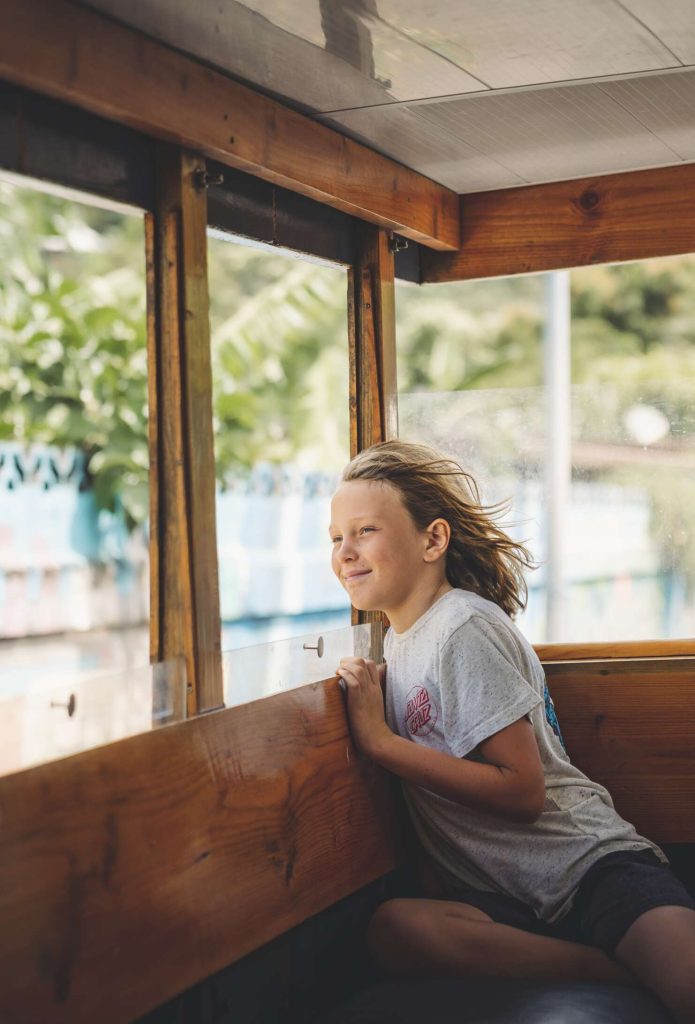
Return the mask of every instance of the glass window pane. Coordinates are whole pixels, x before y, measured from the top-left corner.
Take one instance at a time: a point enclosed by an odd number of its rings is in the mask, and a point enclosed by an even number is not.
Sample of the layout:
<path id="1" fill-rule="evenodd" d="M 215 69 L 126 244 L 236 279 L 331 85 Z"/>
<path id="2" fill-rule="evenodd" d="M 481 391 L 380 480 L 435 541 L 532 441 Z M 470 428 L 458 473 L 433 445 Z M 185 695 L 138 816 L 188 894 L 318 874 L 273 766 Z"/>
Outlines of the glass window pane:
<path id="1" fill-rule="evenodd" d="M 402 437 L 426 441 L 455 455 L 478 479 L 485 502 L 509 499 L 508 532 L 526 542 L 540 565 L 529 577 L 529 604 L 519 623 L 533 642 L 633 640 L 684 637 L 695 632 L 695 534 L 690 513 L 695 496 L 695 415 L 689 386 L 695 366 L 695 256 L 586 269 L 566 273 L 415 288 L 397 286 L 397 324 L 399 343 L 399 418 Z"/>
<path id="2" fill-rule="evenodd" d="M 186 674 L 184 658 L 180 658 L 153 665 L 142 665 L 115 673 L 75 674 L 61 682 L 44 670 L 41 685 L 19 688 L 13 692 L 5 686 L 0 694 L 0 714 L 2 718 L 3 741 L 0 745 L 0 776 L 118 740 L 184 719 L 186 707 Z"/>
<path id="3" fill-rule="evenodd" d="M 86 673 L 148 664 L 148 540 L 147 358 L 145 304 L 144 229 L 142 214 L 96 202 L 90 197 L 49 191 L 27 179 L 0 177 L 0 698 L 26 701 L 52 684 L 72 686 Z M 85 716 L 76 716 L 70 727 L 77 733 Z M 58 749 L 46 733 L 45 752 Z"/>
<path id="4" fill-rule="evenodd" d="M 218 483 L 217 518 L 223 650 L 335 628 L 350 623 L 349 600 L 331 572 L 328 531 L 330 499 L 341 470 L 349 458 L 347 286 L 345 270 L 300 259 L 285 252 L 254 248 L 217 232 L 210 232 L 208 249 L 210 282 L 215 452 Z"/>
<path id="5" fill-rule="evenodd" d="M 300 637 L 228 651 L 223 658 L 223 670 L 226 706 L 241 704 L 332 677 L 342 658 L 352 656 L 381 660 L 383 630 L 381 623 L 371 623 L 321 632 L 317 631 Z"/>

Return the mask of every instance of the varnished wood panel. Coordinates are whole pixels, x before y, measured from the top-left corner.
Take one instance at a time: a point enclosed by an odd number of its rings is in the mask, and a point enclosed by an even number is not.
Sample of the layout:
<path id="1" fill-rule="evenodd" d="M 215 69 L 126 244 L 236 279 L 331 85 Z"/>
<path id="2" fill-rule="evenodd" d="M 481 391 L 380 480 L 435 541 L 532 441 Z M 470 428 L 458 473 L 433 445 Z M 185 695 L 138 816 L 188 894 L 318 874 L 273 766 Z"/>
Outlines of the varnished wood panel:
<path id="1" fill-rule="evenodd" d="M 453 192 L 326 127 L 185 56 L 69 0 L 0 0 L 0 75 L 7 80 L 56 97 L 165 140 L 195 149 L 228 165 L 256 175 L 437 248 L 456 249 L 459 239 L 458 198 Z"/>
<path id="2" fill-rule="evenodd" d="M 191 687 L 189 713 L 220 706 L 223 701 L 218 574 L 215 519 L 215 473 L 212 427 L 212 386 L 208 307 L 206 219 L 206 190 L 196 187 L 197 176 L 206 170 L 202 157 L 162 145 L 158 156 L 156 207 L 148 253 L 148 282 L 150 349 L 150 391 L 151 510 L 153 559 L 152 580 L 152 656 L 156 661 L 184 655 Z"/>
<path id="3" fill-rule="evenodd" d="M 387 232 L 365 225 L 362 229 L 356 262 L 348 274 L 349 381 L 351 457 L 373 444 L 397 437 L 398 433 L 395 317 L 394 257 Z M 353 609 L 353 622 L 386 621 L 381 612 L 358 612 Z"/>
<path id="4" fill-rule="evenodd" d="M 342 694 L 335 678 L 248 705 L 217 712 L 0 780 L 0 964 L 0 1019 L 7 1024 L 112 1024 L 131 1020 L 391 869 L 398 861 L 391 811 L 389 780 L 357 754 L 348 734 Z"/>
<path id="5" fill-rule="evenodd" d="M 158 365 L 157 296 L 156 290 L 157 270 L 156 266 L 157 254 L 155 242 L 155 221 L 152 213 L 145 213 L 146 316 L 148 383 L 148 461 L 149 475 L 148 479 L 149 495 L 149 562 L 150 614 L 149 618 L 150 658 L 153 663 L 161 662 L 162 642 L 160 616 L 160 553 L 159 480 L 160 437 L 157 369 Z"/>
<path id="6" fill-rule="evenodd" d="M 545 664 L 546 676 L 567 748 L 572 761 L 592 778 L 608 787 L 619 812 L 645 835 L 657 842 L 695 842 L 695 658 L 651 659 Z"/>
<path id="7" fill-rule="evenodd" d="M 586 643 L 563 643 L 537 644 L 533 646 L 541 661 L 545 662 L 612 659 L 654 658 L 660 657 L 669 658 L 695 655 L 695 640 L 688 639 L 678 640 L 657 640 Z"/>
<path id="8" fill-rule="evenodd" d="M 422 252 L 423 281 L 438 282 L 508 275 L 685 253 L 695 251 L 695 166 L 682 164 L 672 167 L 473 194 L 461 198 L 462 235 L 460 251 L 449 255 Z"/>
<path id="9" fill-rule="evenodd" d="M 397 405 L 394 266 L 394 256 L 390 249 L 388 233 L 365 225 L 361 236 L 357 261 L 349 273 L 348 285 L 351 429 L 351 457 L 370 445 L 395 437 L 398 433 Z"/>

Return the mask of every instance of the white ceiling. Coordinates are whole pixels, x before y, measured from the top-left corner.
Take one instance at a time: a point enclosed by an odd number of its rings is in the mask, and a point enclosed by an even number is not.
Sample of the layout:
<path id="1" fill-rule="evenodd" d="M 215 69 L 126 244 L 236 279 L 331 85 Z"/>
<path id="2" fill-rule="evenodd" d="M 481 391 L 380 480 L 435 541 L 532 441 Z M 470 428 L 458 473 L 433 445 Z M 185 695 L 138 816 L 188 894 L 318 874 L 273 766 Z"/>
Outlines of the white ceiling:
<path id="1" fill-rule="evenodd" d="M 92 7 L 270 93 L 460 193 L 695 161 L 695 0 L 242 0 L 85 0 Z"/>

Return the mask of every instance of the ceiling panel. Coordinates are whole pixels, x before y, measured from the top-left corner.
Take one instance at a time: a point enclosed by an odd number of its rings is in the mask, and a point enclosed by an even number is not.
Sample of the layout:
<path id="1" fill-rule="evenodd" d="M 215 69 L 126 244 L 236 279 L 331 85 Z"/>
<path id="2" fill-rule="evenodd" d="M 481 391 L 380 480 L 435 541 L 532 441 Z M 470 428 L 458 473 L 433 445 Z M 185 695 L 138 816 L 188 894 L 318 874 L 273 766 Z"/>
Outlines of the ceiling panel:
<path id="1" fill-rule="evenodd" d="M 636 72 L 677 66 L 681 63 L 664 43 L 619 4 L 602 0 L 469 0 L 465 4 L 439 0 L 378 0 L 380 17 L 446 57 L 494 89 Z M 646 6 L 655 7 L 654 0 L 643 0 Z"/>
<path id="2" fill-rule="evenodd" d="M 551 180 L 595 173 L 597 169 L 607 172 L 674 161 L 674 153 L 643 126 L 629 111 L 606 95 L 598 85 L 585 84 L 500 96 L 485 96 L 482 103 L 464 99 L 445 103 L 425 104 L 419 108 L 422 116 L 511 168 L 528 182 Z"/>
<path id="3" fill-rule="evenodd" d="M 646 25 L 684 64 L 695 64 L 695 6 L 692 0 L 621 0 L 623 6 Z"/>
<path id="4" fill-rule="evenodd" d="M 404 107 L 389 107 L 331 115 L 331 120 L 376 147 L 459 192 L 477 191 L 523 183 L 534 183 L 676 163 L 685 157 L 685 139 L 695 137 L 695 104 L 682 101 L 683 117 L 677 125 L 680 152 L 668 144 L 669 123 L 663 119 L 669 108 L 665 99 L 661 120 L 656 106 L 650 107 L 651 121 L 647 124 L 639 116 L 638 96 L 649 97 L 651 79 L 645 79 L 632 96 L 632 110 L 628 100 L 628 83 L 603 85 L 587 84 L 531 90 L 503 95 L 486 94 L 404 108 L 418 119 L 397 121 Z M 427 124 L 436 143 L 423 153 L 409 145 L 409 137 L 422 134 Z M 688 91 L 693 89 L 693 72 L 659 77 L 660 88 L 665 94 L 679 79 L 688 79 Z M 458 162 L 451 156 L 457 145 L 461 145 L 461 157 Z M 438 154 L 446 149 L 446 160 L 437 160 Z M 689 137 L 686 114 L 690 120 Z"/>
<path id="5" fill-rule="evenodd" d="M 243 0 L 245 6 L 263 15 L 269 23 L 286 32 L 291 33 L 331 52 L 383 86 L 391 99 L 402 101 L 417 98 L 481 91 L 487 87 L 446 57 L 428 48 L 397 25 L 392 25 L 380 16 L 381 3 L 343 0 Z M 319 110 L 336 109 L 323 104 Z"/>
<path id="6" fill-rule="evenodd" d="M 633 116 L 668 147 L 676 157 L 686 161 L 695 161 L 695 72 L 689 72 L 602 84 L 601 89 L 616 102 L 620 103 Z"/>

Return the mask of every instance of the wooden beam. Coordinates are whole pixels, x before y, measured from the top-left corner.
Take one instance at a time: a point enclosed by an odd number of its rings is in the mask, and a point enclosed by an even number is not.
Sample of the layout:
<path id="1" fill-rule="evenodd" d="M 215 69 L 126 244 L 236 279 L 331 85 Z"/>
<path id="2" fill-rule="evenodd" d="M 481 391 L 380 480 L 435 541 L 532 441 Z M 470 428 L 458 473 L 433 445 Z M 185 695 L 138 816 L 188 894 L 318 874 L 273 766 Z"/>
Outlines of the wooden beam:
<path id="1" fill-rule="evenodd" d="M 518 274 L 695 252 L 695 165 L 681 165 L 670 167 L 461 196 L 462 235 L 460 252 L 449 254 L 422 253 L 423 282 L 441 282 Z"/>
<path id="2" fill-rule="evenodd" d="M 695 843 L 695 759 L 692 754 L 695 731 L 695 658 L 561 663 L 544 664 L 549 687 L 570 758 L 586 775 L 607 787 L 620 814 L 648 838 L 658 843 Z"/>
<path id="3" fill-rule="evenodd" d="M 334 679 L 212 714 L 0 779 L 1 854 L 0 859 L 0 958 L 3 982 L 0 988 L 0 1019 L 7 1024 L 50 1022 L 54 1024 L 117 1024 L 132 1020 L 390 870 L 399 860 L 389 778 L 357 752 L 349 736 L 342 692 Z"/>
<path id="4" fill-rule="evenodd" d="M 162 145 L 158 158 L 156 212 L 148 218 L 147 253 L 150 407 L 151 581 L 151 655 L 154 662 L 184 655 L 190 684 L 189 714 L 223 705 L 215 502 L 215 471 L 212 425 L 212 384 L 208 308 L 206 216 L 206 191 L 195 183 L 206 167 L 202 157 Z"/>
<path id="5" fill-rule="evenodd" d="M 456 249 L 459 241 L 458 197 L 453 192 L 317 122 L 286 107 L 165 46 L 69 0 L 0 0 L 0 77 L 128 125 L 150 135 L 197 150 L 210 157 L 323 202 L 437 249 Z"/>
<path id="6" fill-rule="evenodd" d="M 357 261 L 348 273 L 348 293 L 350 428 L 351 457 L 369 446 L 398 436 L 395 310 L 394 257 L 387 233 L 383 230 L 364 225 L 359 243 Z M 352 623 L 375 621 L 388 623 L 381 612 L 359 612 L 353 608 Z"/>

